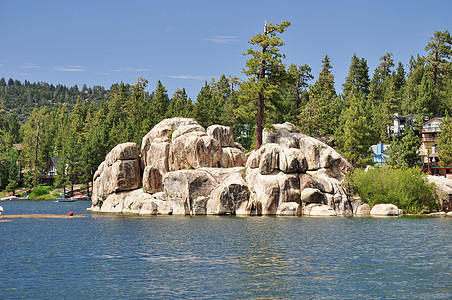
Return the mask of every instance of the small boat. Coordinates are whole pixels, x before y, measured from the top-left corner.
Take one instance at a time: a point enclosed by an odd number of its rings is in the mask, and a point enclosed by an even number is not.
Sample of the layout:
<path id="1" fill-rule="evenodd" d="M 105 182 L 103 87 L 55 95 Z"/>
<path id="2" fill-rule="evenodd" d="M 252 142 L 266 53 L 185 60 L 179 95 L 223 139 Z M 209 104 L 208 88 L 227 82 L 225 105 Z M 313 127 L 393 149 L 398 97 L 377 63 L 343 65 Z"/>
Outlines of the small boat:
<path id="1" fill-rule="evenodd" d="M 10 196 L 1 198 L 0 197 L 0 201 L 9 201 L 18 199 L 20 198 L 13 195 Z"/>
<path id="2" fill-rule="evenodd" d="M 56 198 L 56 201 L 59 202 L 76 202 L 77 200 L 78 199 L 73 199 L 69 197 L 66 195 L 61 194 L 60 196 Z"/>
<path id="3" fill-rule="evenodd" d="M 90 197 L 79 192 L 77 192 L 69 199 L 73 199 L 77 201 L 80 200 L 90 200 Z"/>

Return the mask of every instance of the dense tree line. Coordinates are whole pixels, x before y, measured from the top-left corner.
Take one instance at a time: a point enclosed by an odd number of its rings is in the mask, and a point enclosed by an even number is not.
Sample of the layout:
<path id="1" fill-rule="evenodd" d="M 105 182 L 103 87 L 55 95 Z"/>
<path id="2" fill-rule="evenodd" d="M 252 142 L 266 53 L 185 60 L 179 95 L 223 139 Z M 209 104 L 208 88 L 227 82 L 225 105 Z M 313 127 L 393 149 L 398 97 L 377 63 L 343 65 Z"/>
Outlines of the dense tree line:
<path id="1" fill-rule="evenodd" d="M 369 147 L 379 141 L 390 142 L 386 126 L 391 124 L 394 113 L 405 115 L 412 114 L 421 122 L 427 117 L 452 114 L 452 39 L 448 31 L 434 33 L 425 48 L 425 56 L 412 56 L 407 71 L 401 63 L 395 63 L 389 51 L 380 58 L 380 63 L 371 76 L 367 61 L 354 54 L 351 58 L 349 73 L 339 94 L 335 89 L 335 79 L 332 73 L 333 63 L 327 54 L 322 61 L 322 69 L 316 78 L 312 75 L 310 66 L 287 65 L 280 49 L 284 44 L 279 37 L 289 26 L 289 21 L 278 24 L 269 23 L 264 32 L 253 37 L 249 43 L 258 49 L 251 48 L 245 53 L 249 58 L 243 72 L 249 77 L 247 81 L 225 75 L 204 83 L 195 100 L 190 99 L 184 89 L 178 89 L 171 97 L 160 80 L 152 92 L 147 91 L 148 81 L 140 76 L 134 85 L 122 83 L 114 84 L 108 89 L 98 86 L 91 88 L 56 86 L 46 83 L 32 83 L 0 78 L 0 124 L 1 188 L 14 189 L 18 184 L 37 185 L 36 175 L 42 171 L 50 157 L 59 157 L 62 165 L 68 166 L 65 172 L 60 172 L 57 178 L 57 185 L 68 185 L 76 178 L 82 182 L 89 182 L 98 166 L 108 152 L 119 143 L 131 141 L 140 145 L 142 137 L 156 124 L 166 118 L 179 116 L 196 118 L 202 126 L 221 124 L 232 127 L 236 139 L 247 149 L 253 149 L 261 144 L 261 129 L 274 123 L 292 122 L 309 135 L 326 140 L 340 151 L 356 166 L 364 165 L 370 162 Z M 27 170 L 21 183 L 19 181 L 17 160 L 22 170 Z M 20 158 L 13 144 L 22 144 Z M 414 140 L 410 135 L 405 140 Z"/>
<path id="2" fill-rule="evenodd" d="M 77 101 L 81 102 L 98 103 L 106 99 L 108 92 L 105 88 L 100 86 L 88 87 L 85 84 L 80 90 L 77 85 L 69 87 L 59 84 L 55 86 L 45 82 L 31 83 L 26 80 L 23 83 L 18 80 L 0 78 L 0 98 L 6 111 L 10 114 L 15 114 L 21 122 L 26 120 L 34 108 L 39 108 L 43 106 L 50 108 L 56 108 L 60 104 L 65 104 L 71 109 Z"/>

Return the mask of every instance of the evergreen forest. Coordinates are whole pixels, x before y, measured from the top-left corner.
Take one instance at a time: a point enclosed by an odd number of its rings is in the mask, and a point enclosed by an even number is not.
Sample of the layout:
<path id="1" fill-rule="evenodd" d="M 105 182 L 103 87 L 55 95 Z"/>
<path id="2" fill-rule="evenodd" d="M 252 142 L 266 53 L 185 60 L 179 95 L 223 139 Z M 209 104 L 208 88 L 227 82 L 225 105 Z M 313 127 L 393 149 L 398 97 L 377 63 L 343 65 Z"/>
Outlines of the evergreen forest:
<path id="1" fill-rule="evenodd" d="M 340 92 L 335 89 L 335 79 L 332 73 L 334 63 L 327 54 L 320 63 L 322 67 L 320 74 L 312 74 L 311 66 L 290 64 L 283 54 L 284 43 L 280 37 L 291 24 L 287 21 L 280 24 L 271 23 L 249 41 L 252 47 L 244 52 L 247 62 L 242 71 L 248 79 L 242 80 L 233 76 L 224 75 L 204 83 L 195 99 L 190 99 L 184 89 L 179 89 L 170 95 L 162 82 L 150 83 L 140 76 L 134 84 L 116 83 L 107 88 L 100 86 L 86 87 L 55 85 L 44 82 L 22 82 L 16 79 L 0 78 L 0 187 L 10 191 L 23 186 L 38 186 L 37 175 L 43 171 L 50 157 L 59 157 L 61 165 L 67 166 L 65 172 L 57 173 L 56 186 L 66 186 L 74 182 L 89 183 L 98 166 L 113 147 L 122 142 L 134 142 L 140 147 L 142 137 L 164 118 L 185 117 L 194 118 L 204 127 L 214 124 L 230 126 L 237 141 L 250 151 L 261 146 L 263 129 L 276 123 L 291 122 L 301 129 L 303 133 L 323 140 L 339 151 L 358 168 L 371 163 L 370 147 L 378 142 L 391 143 L 386 127 L 393 122 L 394 114 L 414 116 L 418 123 L 435 116 L 450 116 L 452 112 L 452 39 L 449 31 L 435 31 L 426 42 L 424 53 L 411 56 L 408 66 L 393 60 L 392 52 L 382 53 L 376 70 L 369 70 L 366 59 L 351 53 L 349 72 Z M 445 140 L 445 155 L 451 155 L 451 138 Z M 156 87 L 150 92 L 149 83 Z M 21 144 L 20 152 L 15 144 Z"/>

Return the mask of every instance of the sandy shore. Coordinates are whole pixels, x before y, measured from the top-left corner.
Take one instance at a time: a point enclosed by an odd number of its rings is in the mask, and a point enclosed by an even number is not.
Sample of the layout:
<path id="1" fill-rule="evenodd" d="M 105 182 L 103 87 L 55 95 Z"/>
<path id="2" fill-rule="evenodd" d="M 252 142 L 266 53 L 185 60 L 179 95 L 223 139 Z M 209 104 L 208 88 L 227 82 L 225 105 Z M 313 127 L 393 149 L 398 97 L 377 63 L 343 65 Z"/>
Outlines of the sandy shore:
<path id="1" fill-rule="evenodd" d="M 0 220 L 3 219 L 23 218 L 47 218 L 45 219 L 54 218 L 84 218 L 88 216 L 80 215 L 75 215 L 71 216 L 67 215 L 45 214 L 21 214 L 19 215 L 2 215 L 0 216 Z"/>

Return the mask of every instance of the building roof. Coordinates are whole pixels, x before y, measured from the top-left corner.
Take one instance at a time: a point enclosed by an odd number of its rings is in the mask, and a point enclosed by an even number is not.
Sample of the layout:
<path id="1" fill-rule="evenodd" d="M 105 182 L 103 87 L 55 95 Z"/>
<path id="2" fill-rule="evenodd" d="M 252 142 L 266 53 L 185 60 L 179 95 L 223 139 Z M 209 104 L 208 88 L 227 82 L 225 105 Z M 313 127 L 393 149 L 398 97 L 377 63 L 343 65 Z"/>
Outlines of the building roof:
<path id="1" fill-rule="evenodd" d="M 435 117 L 421 124 L 421 128 L 422 127 L 427 124 L 434 122 L 432 121 L 437 121 L 442 123 L 443 122 L 443 118 L 441 117 Z"/>
<path id="2" fill-rule="evenodd" d="M 57 166 L 58 164 L 59 166 L 59 162 L 60 158 L 58 157 L 51 157 L 50 159 L 53 165 Z"/>

